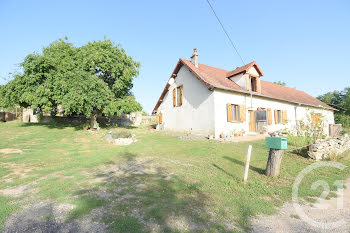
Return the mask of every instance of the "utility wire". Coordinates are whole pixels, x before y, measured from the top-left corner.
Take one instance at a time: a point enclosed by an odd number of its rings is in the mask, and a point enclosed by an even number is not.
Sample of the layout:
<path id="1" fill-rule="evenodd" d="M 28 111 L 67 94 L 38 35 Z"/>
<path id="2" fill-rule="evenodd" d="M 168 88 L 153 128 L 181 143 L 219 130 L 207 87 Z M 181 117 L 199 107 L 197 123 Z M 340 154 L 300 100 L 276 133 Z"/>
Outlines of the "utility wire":
<path id="1" fill-rule="evenodd" d="M 237 49 L 230 37 L 222 23 L 216 13 L 214 9 L 209 1 L 210 0 L 206 0 L 212 11 L 222 28 L 224 32 L 228 38 L 231 44 L 235 50 L 237 54 L 240 58 L 241 62 L 242 60 L 243 65 L 245 65 L 245 63 Z"/>

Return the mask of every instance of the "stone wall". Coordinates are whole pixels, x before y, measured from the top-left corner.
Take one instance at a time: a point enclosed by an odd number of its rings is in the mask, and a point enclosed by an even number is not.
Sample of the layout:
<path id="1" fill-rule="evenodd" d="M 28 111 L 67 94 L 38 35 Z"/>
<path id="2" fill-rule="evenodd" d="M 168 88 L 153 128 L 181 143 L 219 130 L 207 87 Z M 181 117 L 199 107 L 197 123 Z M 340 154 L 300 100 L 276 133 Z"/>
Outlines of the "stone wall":
<path id="1" fill-rule="evenodd" d="M 331 159 L 342 154 L 347 151 L 350 150 L 350 140 L 349 136 L 345 136 L 345 137 L 332 138 L 328 139 L 319 139 L 313 144 L 312 145 L 308 153 L 311 158 L 315 160 Z"/>

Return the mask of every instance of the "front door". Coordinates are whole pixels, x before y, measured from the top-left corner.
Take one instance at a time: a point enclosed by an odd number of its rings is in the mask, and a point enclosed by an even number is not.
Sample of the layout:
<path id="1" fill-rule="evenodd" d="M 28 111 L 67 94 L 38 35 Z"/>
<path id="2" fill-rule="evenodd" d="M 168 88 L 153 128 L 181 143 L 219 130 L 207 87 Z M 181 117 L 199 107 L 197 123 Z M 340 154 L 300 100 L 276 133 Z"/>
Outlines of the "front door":
<path id="1" fill-rule="evenodd" d="M 248 112 L 249 118 L 249 132 L 254 132 L 256 131 L 255 126 L 255 121 L 254 112 L 253 110 L 249 110 Z"/>

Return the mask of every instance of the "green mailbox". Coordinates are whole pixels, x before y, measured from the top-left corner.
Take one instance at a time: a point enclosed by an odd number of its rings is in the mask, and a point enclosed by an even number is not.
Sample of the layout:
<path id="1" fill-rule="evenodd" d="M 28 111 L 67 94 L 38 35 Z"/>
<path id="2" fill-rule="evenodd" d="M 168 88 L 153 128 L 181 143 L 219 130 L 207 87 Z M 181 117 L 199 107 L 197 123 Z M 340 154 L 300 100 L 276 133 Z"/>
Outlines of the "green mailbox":
<path id="1" fill-rule="evenodd" d="M 287 138 L 281 137 L 266 137 L 265 139 L 266 143 L 266 147 L 268 148 L 275 149 L 287 149 Z"/>

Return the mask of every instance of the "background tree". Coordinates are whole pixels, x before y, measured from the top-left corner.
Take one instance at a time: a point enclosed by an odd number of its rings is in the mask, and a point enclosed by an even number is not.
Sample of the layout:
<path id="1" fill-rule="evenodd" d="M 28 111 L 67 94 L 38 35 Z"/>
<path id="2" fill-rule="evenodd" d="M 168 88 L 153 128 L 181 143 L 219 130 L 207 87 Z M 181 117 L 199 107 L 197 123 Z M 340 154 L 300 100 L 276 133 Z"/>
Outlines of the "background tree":
<path id="1" fill-rule="evenodd" d="M 339 108 L 337 109 L 340 111 L 335 112 L 335 119 L 336 123 L 342 124 L 345 128 L 350 128 L 350 87 L 348 87 L 340 91 L 335 91 L 326 93 L 317 97 L 320 100 L 328 104 L 334 105 Z"/>
<path id="2" fill-rule="evenodd" d="M 283 81 L 274 81 L 276 82 L 272 82 L 279 85 L 286 86 L 286 83 Z"/>
<path id="3" fill-rule="evenodd" d="M 43 49 L 42 54 L 33 53 L 28 55 L 20 66 L 23 68 L 23 73 L 15 75 L 13 79 L 7 83 L 1 95 L 5 98 L 3 105 L 7 106 L 17 104 L 23 107 L 39 108 L 43 111 L 54 111 L 58 105 L 62 105 L 65 115 L 78 114 L 82 114 L 90 118 L 91 128 L 95 125 L 97 115 L 102 113 L 108 116 L 115 114 L 128 113 L 141 110 L 140 104 L 136 102 L 130 91 L 133 86 L 132 80 L 138 75 L 139 63 L 135 61 L 129 56 L 127 56 L 124 50 L 109 40 L 90 42 L 82 47 L 75 47 L 65 39 L 59 39 Z"/>

